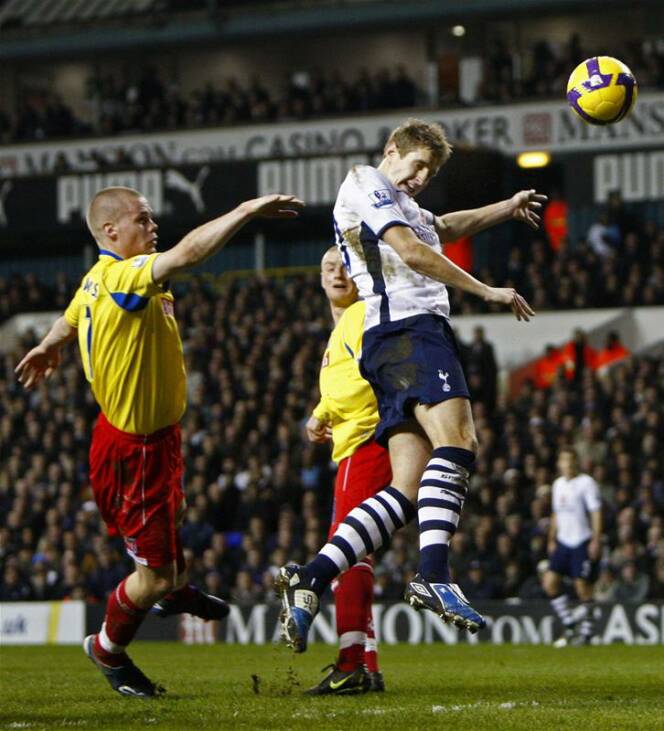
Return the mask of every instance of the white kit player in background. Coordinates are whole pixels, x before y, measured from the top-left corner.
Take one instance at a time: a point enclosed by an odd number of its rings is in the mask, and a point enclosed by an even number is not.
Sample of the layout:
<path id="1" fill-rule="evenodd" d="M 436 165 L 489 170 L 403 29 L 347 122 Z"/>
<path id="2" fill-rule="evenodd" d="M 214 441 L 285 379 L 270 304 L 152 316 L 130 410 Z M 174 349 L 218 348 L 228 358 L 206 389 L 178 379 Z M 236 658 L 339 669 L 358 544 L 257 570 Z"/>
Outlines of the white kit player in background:
<path id="1" fill-rule="evenodd" d="M 601 499 L 598 485 L 592 477 L 579 471 L 578 458 L 573 448 L 561 449 L 558 459 L 558 468 L 562 475 L 553 482 L 552 495 L 552 511 L 548 543 L 549 567 L 543 578 L 543 586 L 551 601 L 552 607 L 563 625 L 564 633 L 554 644 L 557 648 L 572 644 L 590 644 L 594 631 L 593 587 L 601 554 L 603 525 Z M 570 607 L 567 591 L 561 591 L 561 579 L 564 575 L 572 580 L 577 595 L 581 603 L 575 608 Z"/>
<path id="2" fill-rule="evenodd" d="M 377 443 L 388 446 L 393 474 L 393 483 L 353 509 L 339 526 L 333 537 L 306 566 L 288 565 L 280 569 L 279 586 L 282 603 L 282 634 L 298 653 L 305 650 L 308 630 L 318 609 L 320 596 L 337 575 L 389 542 L 390 536 L 418 513 L 420 538 L 420 561 L 417 575 L 407 586 L 405 598 L 412 606 L 431 610 L 449 622 L 475 633 L 485 625 L 484 619 L 469 604 L 449 573 L 448 546 L 459 522 L 477 446 L 468 391 L 449 319 L 447 284 L 492 302 L 510 306 L 518 320 L 527 320 L 535 313 L 514 288 L 490 288 L 443 256 L 441 241 L 452 241 L 509 220 L 520 220 L 537 229 L 539 224 L 538 210 L 547 197 L 530 190 L 518 192 L 512 198 L 480 208 L 439 215 L 420 208 L 415 199 L 449 158 L 451 149 L 440 126 L 411 118 L 391 133 L 379 167 L 354 166 L 342 183 L 334 210 L 335 238 L 345 264 L 366 306 L 360 370 L 376 394 L 381 420 L 375 434 Z"/>

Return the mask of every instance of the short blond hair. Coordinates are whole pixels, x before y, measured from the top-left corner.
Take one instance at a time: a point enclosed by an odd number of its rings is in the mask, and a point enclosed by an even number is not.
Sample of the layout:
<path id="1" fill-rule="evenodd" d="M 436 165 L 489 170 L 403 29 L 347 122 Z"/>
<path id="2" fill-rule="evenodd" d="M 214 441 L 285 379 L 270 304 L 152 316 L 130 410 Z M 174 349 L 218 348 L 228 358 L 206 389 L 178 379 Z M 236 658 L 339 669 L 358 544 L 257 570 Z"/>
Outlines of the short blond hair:
<path id="1" fill-rule="evenodd" d="M 438 123 L 431 123 L 415 118 L 409 118 L 393 131 L 387 141 L 386 146 L 394 143 L 402 156 L 418 148 L 425 148 L 431 150 L 435 164 L 438 169 L 447 162 L 452 152 L 452 147 L 446 138 L 443 128 Z"/>
<path id="2" fill-rule="evenodd" d="M 89 230 L 98 243 L 103 237 L 103 225 L 107 222 L 114 222 L 125 211 L 127 199 L 144 197 L 140 192 L 132 188 L 121 186 L 113 186 L 98 191 L 91 200 L 86 213 L 86 222 Z"/>

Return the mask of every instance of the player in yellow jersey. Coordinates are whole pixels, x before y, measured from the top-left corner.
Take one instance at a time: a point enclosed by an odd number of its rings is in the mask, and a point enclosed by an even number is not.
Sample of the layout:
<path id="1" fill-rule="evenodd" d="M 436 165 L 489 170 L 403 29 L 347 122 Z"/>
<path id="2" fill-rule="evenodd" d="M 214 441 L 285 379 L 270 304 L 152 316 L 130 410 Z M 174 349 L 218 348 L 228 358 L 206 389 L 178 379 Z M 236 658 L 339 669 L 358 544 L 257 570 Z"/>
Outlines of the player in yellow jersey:
<path id="1" fill-rule="evenodd" d="M 292 196 L 271 195 L 245 202 L 233 210 L 191 231 L 174 247 L 165 253 L 157 253 L 157 229 L 148 200 L 131 188 L 113 187 L 98 192 L 89 205 L 86 222 L 99 247 L 99 260 L 86 274 L 70 304 L 39 345 L 29 352 L 15 368 L 20 381 L 27 389 L 35 386 L 58 366 L 60 348 L 77 337 L 85 372 L 101 411 L 93 432 L 90 454 L 90 481 L 99 510 L 111 534 L 121 534 L 136 570 L 121 582 L 109 598 L 104 622 L 99 633 L 86 638 L 83 649 L 119 694 L 142 697 L 153 696 L 164 690 L 145 677 L 125 652 L 149 609 L 163 616 L 187 611 L 205 619 L 220 619 L 229 612 L 225 603 L 189 585 L 178 529 L 184 509 L 179 421 L 186 407 L 186 379 L 183 355 L 168 279 L 215 254 L 243 226 L 255 217 L 289 218 L 303 203 Z"/>
<path id="2" fill-rule="evenodd" d="M 329 302 L 335 326 L 327 345 L 320 372 L 321 399 L 307 423 L 309 440 L 320 443 L 332 439 L 334 461 L 339 465 L 335 482 L 333 514 L 330 537 L 353 508 L 390 484 L 392 476 L 388 452 L 372 439 L 380 417 L 375 396 L 369 383 L 360 375 L 358 361 L 360 356 L 364 326 L 365 302 L 358 301 L 357 288 L 347 272 L 337 248 L 332 246 L 324 255 L 321 264 L 321 283 Z M 366 557 L 340 576 L 334 587 L 337 629 L 340 647 L 339 655 L 329 674 L 308 693 L 312 695 L 357 693 L 369 690 L 384 690 L 383 678 L 379 671 L 372 619 L 373 585 L 373 560 Z"/>

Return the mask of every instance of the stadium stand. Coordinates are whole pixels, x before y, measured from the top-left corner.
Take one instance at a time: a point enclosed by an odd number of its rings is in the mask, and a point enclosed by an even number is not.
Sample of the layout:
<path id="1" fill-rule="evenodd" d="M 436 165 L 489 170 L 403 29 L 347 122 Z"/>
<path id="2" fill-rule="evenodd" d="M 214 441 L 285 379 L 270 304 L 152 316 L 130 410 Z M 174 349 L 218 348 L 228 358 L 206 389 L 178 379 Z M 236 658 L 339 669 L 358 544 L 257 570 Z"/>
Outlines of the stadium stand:
<path id="1" fill-rule="evenodd" d="M 318 369 L 329 330 L 327 307 L 314 274 L 282 279 L 254 276 L 217 286 L 195 277 L 177 285 L 177 309 L 188 366 L 189 408 L 183 423 L 188 509 L 182 534 L 193 579 L 240 604 L 274 600 L 273 577 L 286 560 L 307 560 L 318 550 L 326 534 L 334 472 L 327 448 L 305 443 L 301 427 L 317 400 Z M 481 448 L 464 522 L 452 545 L 454 573 L 470 599 L 543 598 L 538 576 L 544 565 L 556 447 L 572 443 L 601 487 L 608 533 L 595 598 L 601 602 L 664 599 L 664 411 L 664 352 L 616 353 L 616 343 L 596 354 L 595 367 L 567 368 L 574 342 L 540 354 L 546 376 L 526 383 L 511 401 L 499 390 L 490 328 L 462 346 Z M 97 410 L 72 346 L 54 376 L 32 394 L 20 389 L 13 372 L 18 359 L 35 341 L 30 335 L 2 357 L 0 372 L 0 600 L 79 598 L 101 603 L 130 567 L 122 543 L 106 535 L 88 485 L 88 445 Z M 0 144 L 312 119 L 395 110 L 461 106 L 459 87 L 439 88 L 437 99 L 424 89 L 425 69 L 404 64 L 409 58 L 400 50 L 389 65 L 341 72 L 313 57 L 285 77 L 281 85 L 265 85 L 259 78 L 235 79 L 221 70 L 212 83 L 181 86 L 175 64 L 170 72 L 150 62 L 136 64 L 133 72 L 97 66 L 89 53 L 85 60 L 87 113 L 34 74 L 13 73 L 16 84 L 0 98 Z M 502 242 L 478 267 L 483 282 L 513 284 L 539 311 L 664 305 L 664 229 L 623 203 L 616 192 L 606 208 L 594 210 L 581 240 L 521 233 L 518 247 Z M 488 30 L 475 104 L 505 105 L 516 100 L 560 99 L 570 69 L 601 48 L 573 33 L 565 43 L 537 37 L 519 50 Z M 90 3 L 0 0 L 0 28 L 4 39 L 39 38 L 45 28 L 121 28 L 123 22 L 145 23 L 165 14 L 243 12 L 249 0 L 112 0 Z M 18 272 L 0 275 L 0 324 L 19 313 L 63 310 L 77 284 L 61 273 L 46 281 L 32 274 L 27 259 Z M 416 535 L 397 534 L 376 568 L 377 597 L 398 600 L 417 566 Z M 664 89 L 664 45 L 651 39 L 612 48 L 634 70 L 641 90 Z M 492 308 L 451 290 L 452 314 L 492 313 Z M 53 172 L 66 172 L 68 160 L 62 155 Z M 275 6 L 266 0 L 251 5 Z"/>
<path id="2" fill-rule="evenodd" d="M 622 207 L 607 210 L 612 218 L 611 244 L 604 255 L 598 254 L 592 246 L 590 232 L 584 241 L 567 243 L 558 251 L 554 251 L 547 240 L 536 236 L 529 245 L 514 246 L 505 257 L 491 259 L 490 265 L 477 272 L 480 278 L 490 284 L 506 281 L 524 294 L 538 311 L 664 304 L 664 230 L 651 222 L 642 223 Z M 0 278 L 0 322 L 21 311 L 44 311 L 65 306 L 74 285 L 60 272 L 53 282 L 40 281 L 33 275 L 13 274 Z M 498 311 L 477 298 L 467 296 L 456 290 L 450 290 L 452 312 L 458 314 Z"/>
<path id="3" fill-rule="evenodd" d="M 389 68 L 372 69 L 360 68 L 352 78 L 334 70 L 325 70 L 318 65 L 290 74 L 278 88 L 266 88 L 256 76 L 245 84 L 232 77 L 200 87 L 181 88 L 176 76 L 168 79 L 148 63 L 137 77 L 126 70 L 109 73 L 91 72 L 86 85 L 87 118 L 75 115 L 69 102 L 47 86 L 35 85 L 33 81 L 25 83 L 20 93 L 21 103 L 14 113 L 0 108 L 0 142 L 38 141 L 96 135 L 189 129 L 239 124 L 302 120 L 396 109 L 431 108 L 427 95 L 403 62 Z M 494 40 L 484 60 L 484 71 L 475 102 L 479 104 L 502 104 L 517 100 L 558 98 L 574 65 L 598 50 L 584 47 L 578 35 L 574 33 L 562 49 L 556 48 L 547 40 L 536 41 L 519 59 L 518 66 L 531 70 L 522 76 L 515 72 L 516 57 L 499 37 Z M 622 57 L 634 71 L 641 89 L 664 89 L 664 50 L 659 44 L 634 44 L 622 49 Z M 440 89 L 446 105 L 461 104 L 461 99 Z"/>
<path id="4" fill-rule="evenodd" d="M 304 444 L 302 425 L 317 399 L 317 374 L 329 327 L 316 275 L 287 279 L 251 278 L 235 281 L 218 291 L 196 278 L 178 287 L 177 307 L 188 366 L 189 409 L 183 422 L 189 507 L 183 533 L 193 577 L 238 602 L 273 601 L 272 577 L 287 558 L 307 559 L 319 548 L 326 533 L 333 473 L 327 449 Z M 664 354 L 626 357 L 601 372 L 589 368 L 571 380 L 561 370 L 547 389 L 527 383 L 511 403 L 497 393 L 495 363 L 488 333 L 463 346 L 481 447 L 466 520 L 453 545 L 453 566 L 466 593 L 474 598 L 541 597 L 536 570 L 545 557 L 550 492 L 557 446 L 574 443 L 585 467 L 601 485 L 608 535 L 597 592 L 598 601 L 664 598 L 664 458 L 659 447 L 663 440 Z M 121 544 L 105 535 L 87 483 L 87 447 L 96 408 L 70 348 L 57 375 L 31 395 L 20 389 L 12 372 L 18 356 L 32 344 L 28 337 L 15 352 L 5 355 L 0 380 L 0 568 L 3 575 L 1 600 L 74 597 L 101 602 L 128 566 Z M 384 599 L 398 598 L 415 569 L 417 541 L 398 534 L 377 569 L 377 593 Z M 28 291 L 33 308 L 61 306 L 67 298 L 67 282 L 61 278 L 53 291 L 30 276 L 3 284 L 0 299 L 5 317 L 18 307 L 18 293 Z M 641 257 L 661 257 L 663 232 L 651 230 Z M 527 275 L 551 264 L 536 248 Z M 565 276 L 569 265 L 553 266 Z"/>

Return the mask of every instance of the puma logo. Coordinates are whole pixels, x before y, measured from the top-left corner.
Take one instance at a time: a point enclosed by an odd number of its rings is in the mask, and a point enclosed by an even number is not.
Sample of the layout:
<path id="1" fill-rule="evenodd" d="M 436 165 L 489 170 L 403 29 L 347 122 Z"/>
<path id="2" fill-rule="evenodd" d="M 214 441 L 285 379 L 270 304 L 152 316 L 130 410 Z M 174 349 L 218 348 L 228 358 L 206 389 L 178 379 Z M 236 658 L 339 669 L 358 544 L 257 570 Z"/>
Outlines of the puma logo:
<path id="1" fill-rule="evenodd" d="M 180 172 L 174 169 L 170 169 L 166 172 L 165 183 L 167 187 L 177 190 L 188 195 L 191 199 L 196 211 L 200 213 L 205 210 L 205 205 L 202 195 L 202 187 L 211 169 L 206 165 L 200 169 L 194 181 L 190 181 Z"/>

